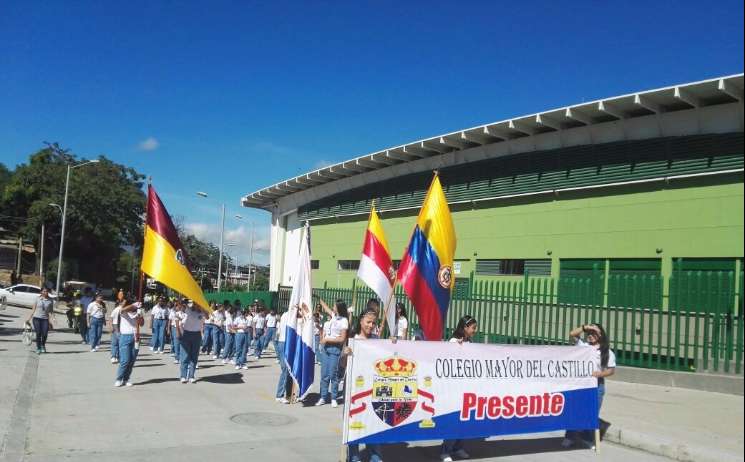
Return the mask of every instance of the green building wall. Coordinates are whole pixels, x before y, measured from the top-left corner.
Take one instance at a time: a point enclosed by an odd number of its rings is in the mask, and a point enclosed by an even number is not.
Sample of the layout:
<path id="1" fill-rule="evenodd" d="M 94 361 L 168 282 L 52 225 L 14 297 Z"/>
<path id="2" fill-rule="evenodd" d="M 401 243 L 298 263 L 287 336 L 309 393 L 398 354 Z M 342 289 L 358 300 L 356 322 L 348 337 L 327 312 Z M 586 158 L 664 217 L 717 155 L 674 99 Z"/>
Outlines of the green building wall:
<path id="1" fill-rule="evenodd" d="M 552 276 L 558 277 L 560 259 L 661 258 L 662 276 L 670 276 L 675 258 L 743 258 L 743 179 L 740 173 L 726 178 L 695 178 L 666 183 L 621 186 L 588 191 L 562 192 L 560 196 L 537 197 L 479 203 L 478 207 L 457 205 L 452 211 L 458 242 L 456 259 L 460 260 L 461 272 L 455 277 L 468 277 L 475 268 L 477 259 L 552 259 Z M 339 271 L 337 265 L 338 260 L 359 260 L 367 216 L 356 215 L 352 217 L 314 220 L 312 224 L 312 260 L 318 260 L 318 269 L 313 271 L 313 285 L 320 286 L 350 287 L 357 271 Z M 400 259 L 412 231 L 417 210 L 402 212 L 388 212 L 381 216 L 393 259 Z"/>

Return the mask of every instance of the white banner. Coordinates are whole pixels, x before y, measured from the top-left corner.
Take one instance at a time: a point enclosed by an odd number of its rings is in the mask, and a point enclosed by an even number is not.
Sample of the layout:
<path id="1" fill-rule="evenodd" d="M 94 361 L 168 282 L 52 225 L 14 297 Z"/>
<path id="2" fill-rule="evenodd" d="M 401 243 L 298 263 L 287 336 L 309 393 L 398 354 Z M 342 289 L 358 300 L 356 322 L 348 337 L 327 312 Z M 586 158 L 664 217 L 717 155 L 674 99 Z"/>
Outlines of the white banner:
<path id="1" fill-rule="evenodd" d="M 389 340 L 349 340 L 354 353 L 348 364 L 345 406 L 344 443 L 390 443 L 423 440 L 480 438 L 498 435 L 598 428 L 597 378 L 592 377 L 599 351 L 586 347 L 494 345 L 464 343 L 399 341 L 395 344 Z"/>

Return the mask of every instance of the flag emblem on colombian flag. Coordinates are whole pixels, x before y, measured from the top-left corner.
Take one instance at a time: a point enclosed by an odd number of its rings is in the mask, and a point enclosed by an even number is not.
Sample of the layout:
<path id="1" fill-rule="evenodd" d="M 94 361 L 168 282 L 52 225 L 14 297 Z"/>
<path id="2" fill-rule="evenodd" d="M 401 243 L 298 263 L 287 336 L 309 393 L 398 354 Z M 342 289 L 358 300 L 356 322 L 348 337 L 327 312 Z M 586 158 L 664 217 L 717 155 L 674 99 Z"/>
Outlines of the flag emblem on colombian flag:
<path id="1" fill-rule="evenodd" d="M 385 305 L 384 307 L 391 332 L 395 330 L 395 310 L 388 306 L 391 302 L 391 297 L 395 280 L 395 273 L 387 243 L 380 219 L 373 204 L 370 216 L 364 242 L 361 260 L 357 276 L 375 292 Z"/>
<path id="2" fill-rule="evenodd" d="M 148 193 L 147 218 L 143 253 L 141 267 L 142 272 L 168 287 L 193 300 L 194 303 L 205 309 L 210 309 L 201 289 L 194 279 L 188 267 L 186 255 L 175 227 L 166 209 L 153 188 L 149 184 Z"/>
<path id="3" fill-rule="evenodd" d="M 456 236 L 448 204 L 438 176 L 436 173 L 427 193 L 409 244 L 403 257 L 398 272 L 398 277 L 405 291 L 415 307 L 426 340 L 441 340 L 454 280 L 453 273 L 453 262 L 456 245 Z"/>

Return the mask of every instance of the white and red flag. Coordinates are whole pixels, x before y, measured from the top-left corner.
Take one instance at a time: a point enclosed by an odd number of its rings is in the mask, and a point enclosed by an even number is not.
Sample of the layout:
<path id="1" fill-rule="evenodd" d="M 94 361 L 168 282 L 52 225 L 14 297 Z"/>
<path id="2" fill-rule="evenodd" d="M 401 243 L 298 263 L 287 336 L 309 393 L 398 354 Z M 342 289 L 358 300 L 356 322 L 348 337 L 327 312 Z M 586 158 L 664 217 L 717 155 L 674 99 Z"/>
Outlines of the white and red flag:
<path id="1" fill-rule="evenodd" d="M 381 222 L 373 204 L 365 236 L 361 260 L 357 276 L 377 294 L 383 304 L 389 329 L 395 334 L 396 324 L 395 302 L 392 297 L 396 275 Z"/>

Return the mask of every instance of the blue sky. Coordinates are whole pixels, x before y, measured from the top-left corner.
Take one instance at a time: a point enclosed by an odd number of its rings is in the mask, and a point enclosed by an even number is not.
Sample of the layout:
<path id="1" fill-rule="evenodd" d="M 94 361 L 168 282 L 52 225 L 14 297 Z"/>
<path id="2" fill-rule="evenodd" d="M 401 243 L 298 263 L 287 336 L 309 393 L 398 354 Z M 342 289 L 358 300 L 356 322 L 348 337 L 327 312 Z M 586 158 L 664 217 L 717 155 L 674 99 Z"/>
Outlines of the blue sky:
<path id="1" fill-rule="evenodd" d="M 247 258 L 248 222 L 256 222 L 258 248 L 267 249 L 269 214 L 239 208 L 238 200 L 244 194 L 323 165 L 417 139 L 504 118 L 598 98 L 743 71 L 743 2 L 648 1 L 644 2 L 282 2 L 177 2 L 155 1 L 103 2 L 4 2 L 0 5 L 0 162 L 12 167 L 50 140 L 87 157 L 103 154 L 149 175 L 171 211 L 205 239 L 217 239 L 218 202 L 228 202 L 230 216 L 241 212 L 244 222 L 228 220 L 229 238 L 240 244 L 240 259 Z M 213 202 L 195 197 L 198 190 L 210 192 Z"/>

